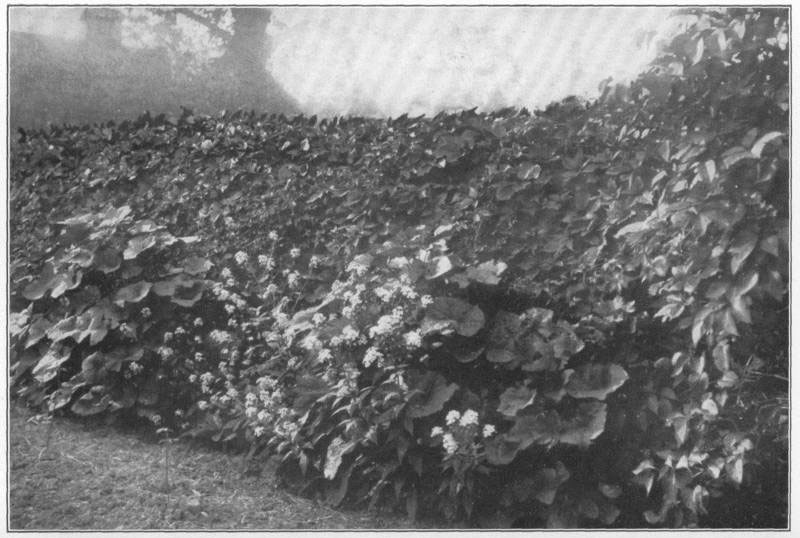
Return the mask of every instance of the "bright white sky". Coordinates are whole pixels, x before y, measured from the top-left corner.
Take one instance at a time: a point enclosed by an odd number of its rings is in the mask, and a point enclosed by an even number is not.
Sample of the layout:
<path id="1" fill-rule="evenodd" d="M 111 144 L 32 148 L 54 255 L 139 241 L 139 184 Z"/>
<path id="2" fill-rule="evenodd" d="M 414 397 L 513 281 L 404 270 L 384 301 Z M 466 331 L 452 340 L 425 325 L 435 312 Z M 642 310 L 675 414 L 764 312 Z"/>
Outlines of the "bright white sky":
<path id="1" fill-rule="evenodd" d="M 269 65 L 271 73 L 308 113 L 322 114 L 370 113 L 385 116 L 432 114 L 444 109 L 479 107 L 483 110 L 512 105 L 539 108 L 573 94 L 592 97 L 600 81 L 609 76 L 626 81 L 640 72 L 654 54 L 654 41 L 645 38 L 648 31 L 661 35 L 676 23 L 668 18 L 671 8 L 603 7 L 287 7 L 273 9 L 273 22 L 269 29 L 273 50 Z M 34 31 L 79 39 L 83 33 L 79 8 L 12 8 L 10 29 Z"/>

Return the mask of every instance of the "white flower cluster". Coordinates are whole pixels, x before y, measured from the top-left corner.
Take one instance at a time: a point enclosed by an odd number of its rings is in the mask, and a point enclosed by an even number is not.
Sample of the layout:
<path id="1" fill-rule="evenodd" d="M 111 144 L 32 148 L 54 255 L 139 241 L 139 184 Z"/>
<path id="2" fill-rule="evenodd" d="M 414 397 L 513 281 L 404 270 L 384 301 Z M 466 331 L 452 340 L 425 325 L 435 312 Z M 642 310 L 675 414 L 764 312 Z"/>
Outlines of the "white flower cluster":
<path id="1" fill-rule="evenodd" d="M 210 332 L 209 336 L 214 343 L 221 344 L 228 343 L 232 341 L 232 337 L 230 333 L 225 331 L 215 329 Z"/>
<path id="2" fill-rule="evenodd" d="M 277 241 L 279 238 L 278 233 L 273 230 L 268 233 L 268 238 L 272 241 Z"/>
<path id="3" fill-rule="evenodd" d="M 241 265 L 245 264 L 248 261 L 249 257 L 246 253 L 242 251 L 239 251 L 235 253 L 234 258 L 237 264 Z"/>
<path id="4" fill-rule="evenodd" d="M 378 362 L 379 367 L 382 363 L 383 359 L 383 355 L 375 346 L 368 348 L 362 361 L 363 365 L 368 368 L 369 367 L 376 362 Z"/>
<path id="5" fill-rule="evenodd" d="M 290 288 L 295 288 L 299 286 L 300 274 L 296 271 L 291 271 L 287 276 L 287 282 Z"/>
<path id="6" fill-rule="evenodd" d="M 403 283 L 399 280 L 393 278 L 374 290 L 374 293 L 384 302 L 389 303 L 398 293 L 407 299 L 413 300 L 418 297 L 418 293 L 409 285 Z"/>
<path id="7" fill-rule="evenodd" d="M 479 414 L 474 410 L 468 409 L 462 414 L 456 410 L 449 411 L 445 419 L 446 425 L 453 428 L 447 431 L 439 426 L 432 428 L 431 433 L 431 437 L 435 437 L 442 436 L 442 445 L 447 454 L 451 455 L 458 451 L 459 447 L 463 444 L 471 444 L 478 431 L 479 421 Z M 483 438 L 488 438 L 496 433 L 495 425 L 490 424 L 485 424 L 481 432 Z"/>
<path id="8" fill-rule="evenodd" d="M 295 247 L 290 250 L 290 257 L 294 259 L 299 258 L 301 254 L 301 250 L 300 249 Z"/>
<path id="9" fill-rule="evenodd" d="M 347 273 L 353 273 L 357 276 L 362 276 L 368 271 L 368 266 L 361 263 L 355 261 L 351 261 L 346 268 Z"/>
<path id="10" fill-rule="evenodd" d="M 398 306 L 394 309 L 392 313 L 388 315 L 384 315 L 379 318 L 375 326 L 371 327 L 369 330 L 370 337 L 385 335 L 394 332 L 397 327 L 402 323 L 404 312 L 403 308 Z"/>
<path id="11" fill-rule="evenodd" d="M 263 267 L 268 271 L 272 271 L 275 267 L 275 263 L 274 259 L 270 256 L 264 255 L 259 255 L 257 259 L 259 265 Z"/>
<path id="12" fill-rule="evenodd" d="M 321 363 L 324 363 L 330 361 L 333 357 L 333 355 L 330 349 L 324 348 L 319 351 L 319 352 L 317 356 L 317 360 Z"/>
<path id="13" fill-rule="evenodd" d="M 321 262 L 321 259 L 316 255 L 312 255 L 310 259 L 308 264 L 309 268 L 313 270 L 319 266 Z"/>
<path id="14" fill-rule="evenodd" d="M 421 331 L 417 329 L 404 334 L 403 337 L 406 346 L 410 348 L 419 348 L 422 344 L 422 338 Z"/>
<path id="15" fill-rule="evenodd" d="M 333 337 L 330 342 L 332 346 L 338 346 L 344 344 L 350 344 L 354 343 L 359 340 L 360 336 L 359 332 L 351 325 L 347 325 L 347 326 L 343 328 L 341 334 Z"/>
<path id="16" fill-rule="evenodd" d="M 174 351 L 171 347 L 165 346 L 160 346 L 157 350 L 158 354 L 160 355 L 162 359 L 166 360 L 172 356 L 174 355 Z"/>
<path id="17" fill-rule="evenodd" d="M 138 362 L 134 361 L 129 364 L 129 368 L 132 373 L 136 374 L 140 373 L 143 369 L 142 365 Z"/>
<path id="18" fill-rule="evenodd" d="M 429 307 L 433 302 L 433 298 L 429 295 L 425 295 L 420 298 L 421 305 L 424 307 Z"/>
<path id="19" fill-rule="evenodd" d="M 312 318 L 312 322 L 315 326 L 319 326 L 326 321 L 326 316 L 323 314 L 318 312 L 314 314 Z"/>

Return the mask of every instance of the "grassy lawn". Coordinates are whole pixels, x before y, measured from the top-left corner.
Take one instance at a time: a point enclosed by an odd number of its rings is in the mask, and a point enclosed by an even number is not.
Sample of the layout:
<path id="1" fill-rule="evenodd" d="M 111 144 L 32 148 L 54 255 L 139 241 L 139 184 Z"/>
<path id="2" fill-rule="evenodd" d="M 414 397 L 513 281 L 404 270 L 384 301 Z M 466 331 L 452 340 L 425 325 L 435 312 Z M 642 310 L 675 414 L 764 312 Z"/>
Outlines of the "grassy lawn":
<path id="1" fill-rule="evenodd" d="M 272 469 L 267 468 L 259 475 L 243 473 L 242 457 L 186 443 L 177 443 L 170 448 L 170 487 L 164 487 L 164 447 L 135 433 L 99 423 L 74 421 L 56 418 L 50 421 L 12 405 L 9 420 L 9 517 L 11 530 L 106 529 L 129 530 L 154 529 L 367 529 L 420 527 L 396 515 L 338 511 L 314 501 L 292 495 L 278 488 Z"/>

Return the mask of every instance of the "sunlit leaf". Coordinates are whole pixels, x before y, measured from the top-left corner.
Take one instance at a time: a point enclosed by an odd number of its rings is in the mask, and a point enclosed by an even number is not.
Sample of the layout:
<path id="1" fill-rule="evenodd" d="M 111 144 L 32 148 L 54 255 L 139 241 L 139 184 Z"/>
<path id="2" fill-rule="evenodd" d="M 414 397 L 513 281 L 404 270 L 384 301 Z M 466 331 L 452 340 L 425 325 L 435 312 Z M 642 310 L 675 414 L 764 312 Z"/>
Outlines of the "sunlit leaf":
<path id="1" fill-rule="evenodd" d="M 567 394 L 575 398 L 593 398 L 604 401 L 607 395 L 615 391 L 627 381 L 629 375 L 622 367 L 616 364 L 597 364 L 591 363 L 580 367 L 572 373 L 565 387 Z"/>

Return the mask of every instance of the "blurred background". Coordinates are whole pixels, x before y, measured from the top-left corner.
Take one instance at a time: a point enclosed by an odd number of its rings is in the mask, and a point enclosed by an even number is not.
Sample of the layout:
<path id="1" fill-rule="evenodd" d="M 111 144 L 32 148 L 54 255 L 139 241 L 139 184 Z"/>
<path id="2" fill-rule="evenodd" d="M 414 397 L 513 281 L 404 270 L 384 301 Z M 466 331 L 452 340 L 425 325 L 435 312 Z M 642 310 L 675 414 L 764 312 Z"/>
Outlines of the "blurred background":
<path id="1" fill-rule="evenodd" d="M 204 114 L 241 108 L 289 114 L 384 116 L 415 115 L 474 108 L 485 111 L 510 106 L 536 109 L 571 95 L 592 99 L 603 79 L 621 83 L 641 73 L 666 38 L 682 24 L 664 7 L 328 7 L 224 8 L 10 7 L 9 28 L 10 114 L 12 127 L 39 127 L 48 123 L 85 123 L 132 118 L 143 112 L 179 114 L 181 105 Z"/>

